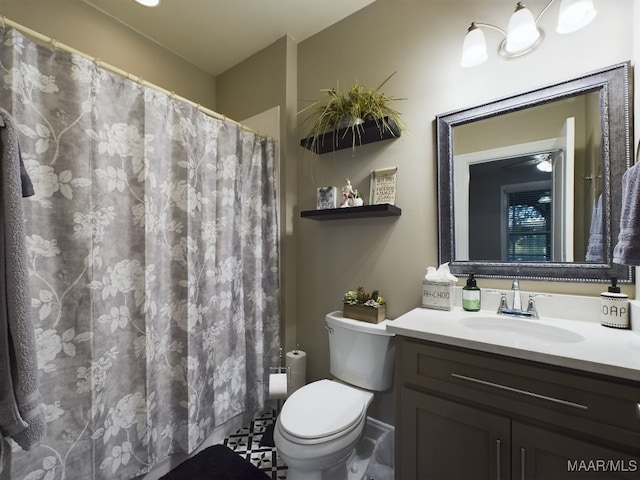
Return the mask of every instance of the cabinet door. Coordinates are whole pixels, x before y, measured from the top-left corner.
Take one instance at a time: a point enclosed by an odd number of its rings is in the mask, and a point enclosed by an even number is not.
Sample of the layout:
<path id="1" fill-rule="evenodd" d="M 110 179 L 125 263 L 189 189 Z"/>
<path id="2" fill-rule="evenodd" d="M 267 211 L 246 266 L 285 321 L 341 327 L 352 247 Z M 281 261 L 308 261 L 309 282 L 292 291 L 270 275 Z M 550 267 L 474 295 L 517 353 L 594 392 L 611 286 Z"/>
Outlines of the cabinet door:
<path id="1" fill-rule="evenodd" d="M 512 425 L 512 480 L 607 480 L 636 479 L 640 478 L 640 459 L 636 457 L 597 445 L 590 442 L 514 421 Z"/>
<path id="2" fill-rule="evenodd" d="M 396 478 L 404 480 L 507 480 L 510 475 L 510 419 L 430 395 L 412 390 L 405 387 L 401 389 L 397 428 L 396 449 L 397 457 Z"/>

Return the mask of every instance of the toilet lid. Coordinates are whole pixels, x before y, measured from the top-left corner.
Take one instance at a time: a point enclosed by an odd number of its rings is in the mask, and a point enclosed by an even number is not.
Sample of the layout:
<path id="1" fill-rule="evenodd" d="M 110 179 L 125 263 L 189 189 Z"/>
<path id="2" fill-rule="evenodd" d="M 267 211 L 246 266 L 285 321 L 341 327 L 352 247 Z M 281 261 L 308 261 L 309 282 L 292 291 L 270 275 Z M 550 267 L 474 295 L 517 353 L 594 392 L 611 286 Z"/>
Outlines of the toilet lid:
<path id="1" fill-rule="evenodd" d="M 321 380 L 309 384 L 297 390 L 286 400 L 279 417 L 282 428 L 290 434 L 300 438 L 308 439 L 325 437 L 348 429 L 360 419 L 366 406 L 365 395 L 355 388 L 329 380 Z"/>

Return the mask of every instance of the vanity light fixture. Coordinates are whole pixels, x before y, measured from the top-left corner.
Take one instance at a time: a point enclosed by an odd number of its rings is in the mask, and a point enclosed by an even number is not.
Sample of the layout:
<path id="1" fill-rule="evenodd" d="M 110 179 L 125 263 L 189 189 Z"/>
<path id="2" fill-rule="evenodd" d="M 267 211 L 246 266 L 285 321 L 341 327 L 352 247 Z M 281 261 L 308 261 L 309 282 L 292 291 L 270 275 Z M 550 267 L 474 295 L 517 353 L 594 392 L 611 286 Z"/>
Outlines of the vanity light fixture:
<path id="1" fill-rule="evenodd" d="M 483 63 L 488 57 L 485 37 L 480 27 L 489 28 L 499 31 L 505 36 L 498 48 L 498 54 L 505 59 L 514 59 L 525 55 L 535 50 L 542 42 L 544 38 L 544 32 L 538 25 L 539 20 L 556 0 L 550 0 L 536 18 L 522 2 L 518 2 L 508 24 L 507 31 L 489 23 L 472 22 L 464 39 L 461 64 L 462 67 L 472 67 Z M 593 5 L 593 0 L 561 0 L 556 31 L 562 34 L 574 32 L 582 28 L 592 21 L 597 13 Z"/>
<path id="2" fill-rule="evenodd" d="M 159 5 L 160 4 L 160 0 L 134 0 L 141 5 L 148 7 L 155 7 Z"/>

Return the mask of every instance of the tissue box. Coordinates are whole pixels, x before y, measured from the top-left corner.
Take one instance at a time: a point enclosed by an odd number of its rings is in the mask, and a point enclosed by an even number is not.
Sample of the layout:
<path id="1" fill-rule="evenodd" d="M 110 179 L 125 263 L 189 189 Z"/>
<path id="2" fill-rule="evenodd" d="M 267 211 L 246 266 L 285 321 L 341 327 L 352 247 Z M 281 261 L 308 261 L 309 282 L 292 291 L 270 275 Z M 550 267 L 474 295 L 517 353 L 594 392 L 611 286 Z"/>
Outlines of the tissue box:
<path id="1" fill-rule="evenodd" d="M 423 280 L 422 307 L 440 310 L 451 310 L 454 302 L 453 289 L 454 282 L 439 282 Z"/>

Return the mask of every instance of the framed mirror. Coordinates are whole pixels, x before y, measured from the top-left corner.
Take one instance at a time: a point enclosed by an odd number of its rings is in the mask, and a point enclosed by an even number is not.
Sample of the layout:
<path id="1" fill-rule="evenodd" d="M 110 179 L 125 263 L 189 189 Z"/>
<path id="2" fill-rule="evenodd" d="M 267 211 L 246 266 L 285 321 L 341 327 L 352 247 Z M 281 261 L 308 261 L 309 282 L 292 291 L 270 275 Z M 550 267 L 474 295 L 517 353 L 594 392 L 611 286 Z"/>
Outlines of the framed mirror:
<path id="1" fill-rule="evenodd" d="M 438 115 L 436 120 L 438 188 L 439 263 L 449 262 L 453 274 L 474 274 L 478 277 L 516 278 L 546 280 L 606 282 L 615 275 L 621 283 L 633 283 L 633 268 L 612 262 L 613 249 L 618 237 L 621 206 L 621 181 L 623 173 L 631 164 L 631 115 L 630 66 L 627 62 L 563 82 L 476 106 Z"/>

